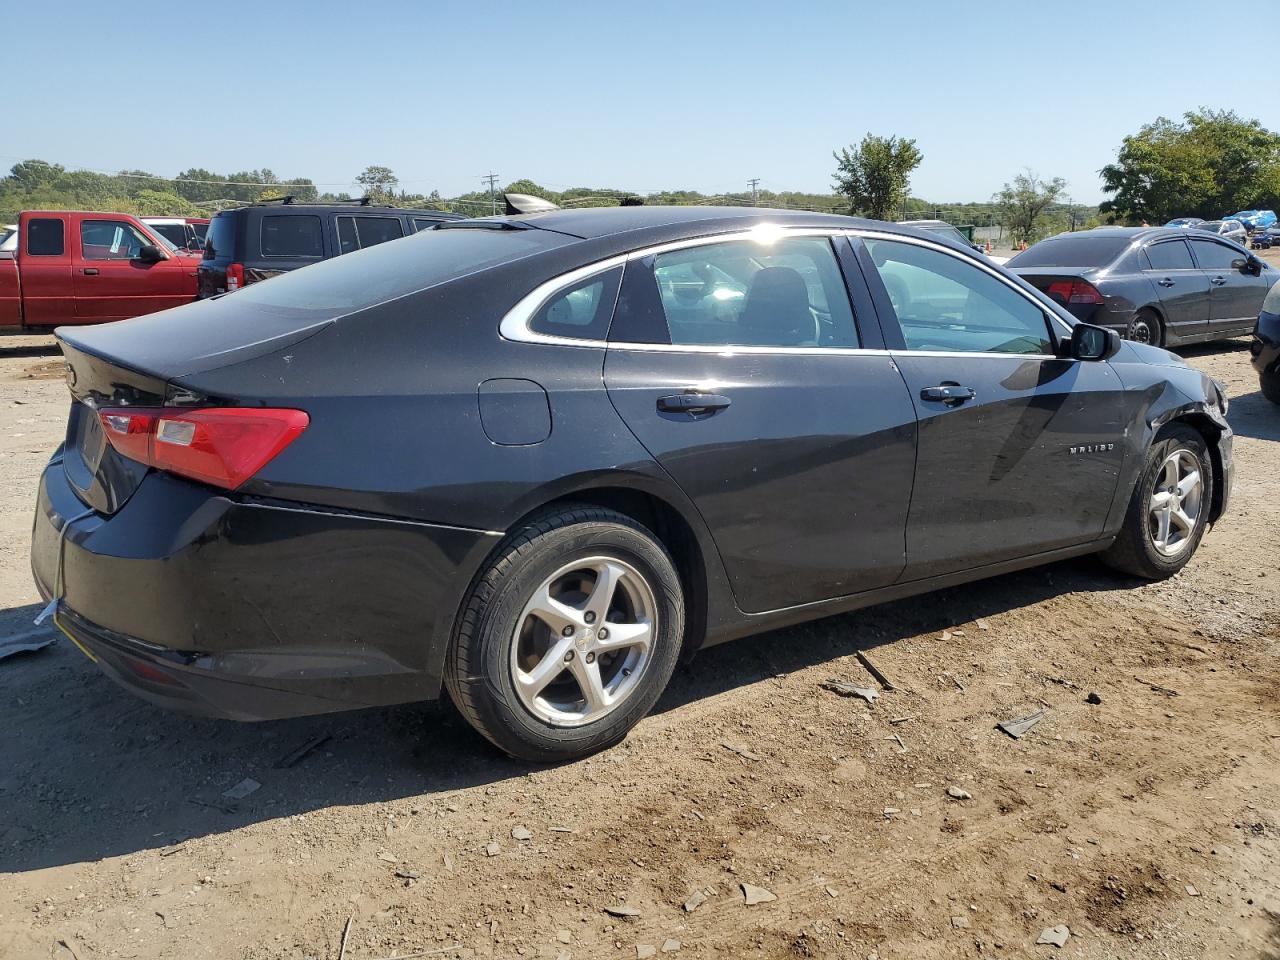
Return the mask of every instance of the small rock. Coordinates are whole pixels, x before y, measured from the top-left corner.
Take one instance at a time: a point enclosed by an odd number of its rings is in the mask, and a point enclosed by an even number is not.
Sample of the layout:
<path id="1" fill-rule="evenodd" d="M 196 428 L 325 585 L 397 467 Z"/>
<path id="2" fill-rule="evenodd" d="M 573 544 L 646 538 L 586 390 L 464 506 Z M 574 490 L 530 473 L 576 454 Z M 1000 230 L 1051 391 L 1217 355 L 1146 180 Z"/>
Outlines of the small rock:
<path id="1" fill-rule="evenodd" d="M 661 953 L 674 953 L 679 951 L 682 946 L 682 942 L 675 939 L 667 938 L 661 946 Z"/>
<path id="2" fill-rule="evenodd" d="M 532 839 L 532 833 L 528 828 L 522 825 L 518 825 L 512 828 L 511 833 L 512 838 L 518 841 L 527 841 Z"/>
<path id="3" fill-rule="evenodd" d="M 1035 944 L 1039 945 L 1052 945 L 1059 948 L 1063 947 L 1070 937 L 1070 931 L 1067 925 L 1061 924 L 1043 930 Z"/>
<path id="4" fill-rule="evenodd" d="M 883 815 L 888 819 L 892 819 L 897 814 L 901 812 L 899 808 L 889 807 L 885 807 L 883 810 Z"/>
<path id="5" fill-rule="evenodd" d="M 971 925 L 967 917 L 961 916 L 953 916 L 950 918 L 951 926 L 956 929 L 969 929 Z"/>
<path id="6" fill-rule="evenodd" d="M 571 941 L 571 936 L 570 931 L 563 929 L 557 932 L 557 940 L 563 944 L 569 944 Z"/>
<path id="7" fill-rule="evenodd" d="M 985 631 L 989 629 L 988 623 L 982 618 L 978 618 L 975 622 L 975 624 L 979 630 Z"/>
<path id="8" fill-rule="evenodd" d="M 949 786 L 947 789 L 948 796 L 956 800 L 968 800 L 972 799 L 972 795 L 967 791 L 961 788 L 954 786 Z"/>
<path id="9" fill-rule="evenodd" d="M 605 913 L 615 917 L 627 919 L 632 918 L 637 918 L 641 915 L 638 909 L 629 905 L 622 904 L 615 906 L 607 906 L 603 908 Z"/>
<path id="10" fill-rule="evenodd" d="M 377 858 L 382 861 L 393 864 L 398 864 L 398 858 L 386 851 L 378 852 Z"/>
<path id="11" fill-rule="evenodd" d="M 409 870 L 398 870 L 393 874 L 398 878 L 408 880 L 415 880 L 419 879 L 419 875 L 417 871 Z"/>
<path id="12" fill-rule="evenodd" d="M 485 854 L 490 857 L 497 856 L 501 850 L 500 844 L 496 841 L 492 841 L 485 846 Z"/>
<path id="13" fill-rule="evenodd" d="M 658 950 L 655 946 L 648 944 L 636 944 L 636 954 L 637 960 L 644 960 L 656 956 Z"/>
<path id="14" fill-rule="evenodd" d="M 685 912 L 692 912 L 702 905 L 707 901 L 708 897 L 705 891 L 701 890 L 697 890 L 687 899 L 683 906 Z"/>
<path id="15" fill-rule="evenodd" d="M 234 800 L 243 799 L 257 790 L 262 786 L 259 782 L 251 778 L 245 778 L 222 794 L 223 797 Z"/>
<path id="16" fill-rule="evenodd" d="M 1185 887 L 1186 892 L 1189 896 L 1196 897 L 1200 896 L 1200 893 L 1194 885 L 1188 884 Z"/>
<path id="17" fill-rule="evenodd" d="M 1102 703 L 1102 700 L 1098 693 L 1094 692 L 1090 692 L 1086 698 L 1086 703 L 1093 705 L 1098 705 Z"/>
<path id="18" fill-rule="evenodd" d="M 767 889 L 743 882 L 739 883 L 744 895 L 745 905 L 755 905 L 768 902 L 776 901 L 777 897 Z"/>

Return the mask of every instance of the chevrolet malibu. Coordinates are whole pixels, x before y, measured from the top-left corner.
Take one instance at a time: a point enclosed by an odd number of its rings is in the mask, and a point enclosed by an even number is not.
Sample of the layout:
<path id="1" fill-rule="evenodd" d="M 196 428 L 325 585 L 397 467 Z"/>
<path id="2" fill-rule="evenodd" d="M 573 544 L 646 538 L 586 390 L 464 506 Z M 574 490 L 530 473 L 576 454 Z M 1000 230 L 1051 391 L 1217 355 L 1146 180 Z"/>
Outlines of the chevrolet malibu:
<path id="1" fill-rule="evenodd" d="M 201 714 L 257 720 L 449 696 L 473 726 L 508 754 L 541 762 L 575 757 L 615 744 L 652 707 L 683 657 L 714 643 L 1089 552 L 1120 572 L 1154 580 L 1180 570 L 1227 503 L 1232 477 L 1231 435 L 1221 388 L 1171 354 L 1081 322 L 1044 294 L 967 249 L 927 232 L 838 216 L 746 209 L 631 207 L 534 213 L 452 222 L 217 298 L 103 327 L 60 330 L 72 400 L 65 442 L 42 473 L 35 521 L 32 568 L 56 624 L 110 677 L 155 703 Z"/>

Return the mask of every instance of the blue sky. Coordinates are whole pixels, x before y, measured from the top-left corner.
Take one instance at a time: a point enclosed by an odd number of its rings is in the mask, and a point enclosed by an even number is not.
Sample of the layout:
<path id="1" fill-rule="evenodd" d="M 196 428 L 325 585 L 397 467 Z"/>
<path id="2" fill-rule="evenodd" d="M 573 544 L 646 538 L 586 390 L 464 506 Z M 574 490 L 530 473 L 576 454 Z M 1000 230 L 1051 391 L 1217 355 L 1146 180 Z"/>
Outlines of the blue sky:
<path id="1" fill-rule="evenodd" d="M 168 175 L 196 164 L 222 172 L 261 167 L 350 190 L 355 175 L 369 163 L 393 167 L 406 188 L 452 195 L 479 187 L 481 175 L 493 169 L 505 182 L 524 175 L 552 187 L 687 188 L 713 193 L 741 189 L 754 176 L 768 189 L 828 190 L 834 150 L 870 132 L 914 137 L 924 155 L 911 192 L 934 201 L 984 200 L 1022 167 L 1066 179 L 1077 203 L 1102 199 L 1096 170 L 1111 159 L 1122 137 L 1160 114 L 1175 116 L 1201 105 L 1232 109 L 1280 129 L 1280 101 L 1271 76 L 1252 83 L 1244 75 L 1250 30 L 1270 21 L 1280 2 L 1255 3 L 1239 18 L 1190 2 L 914 2 L 546 2 L 334 3 L 234 2 L 119 5 L 63 0 L 53 3 L 8 3 L 4 13 L 6 92 L 0 118 L 0 166 L 28 156 L 93 169 L 141 168 Z M 1232 71 L 1190 64 L 1230 61 Z"/>

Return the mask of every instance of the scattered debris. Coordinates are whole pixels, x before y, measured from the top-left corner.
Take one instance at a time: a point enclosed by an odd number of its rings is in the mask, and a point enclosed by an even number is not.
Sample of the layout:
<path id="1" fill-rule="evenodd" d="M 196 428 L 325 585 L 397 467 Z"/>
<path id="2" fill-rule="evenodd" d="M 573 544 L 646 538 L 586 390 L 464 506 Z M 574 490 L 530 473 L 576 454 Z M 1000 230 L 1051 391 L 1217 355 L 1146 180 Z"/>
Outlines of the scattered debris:
<path id="1" fill-rule="evenodd" d="M 727 741 L 722 741 L 722 746 L 728 750 L 751 762 L 757 762 L 764 759 L 750 750 L 744 745 Z"/>
<path id="2" fill-rule="evenodd" d="M 842 681 L 834 679 L 828 679 L 821 684 L 823 688 L 830 690 L 844 696 L 861 698 L 869 704 L 879 697 L 879 692 L 871 688 L 861 687 L 846 681 Z"/>
<path id="3" fill-rule="evenodd" d="M 552 826 L 548 829 L 552 832 L 572 834 L 578 832 L 574 829 L 566 826 Z"/>
<path id="4" fill-rule="evenodd" d="M 1160 693 L 1170 697 L 1174 697 L 1180 695 L 1177 691 L 1141 677 L 1135 676 L 1134 680 L 1147 686 L 1154 692 Z"/>
<path id="5" fill-rule="evenodd" d="M 989 625 L 983 618 L 979 618 L 975 620 L 976 627 L 981 631 L 985 631 L 989 629 Z"/>
<path id="6" fill-rule="evenodd" d="M 162 925 L 166 929 L 172 929 L 177 926 L 173 917 L 159 911 L 155 911 L 155 914 L 159 919 Z"/>
<path id="7" fill-rule="evenodd" d="M 996 727 L 1015 739 L 1019 739 L 1037 725 L 1045 716 L 1044 711 L 1039 711 L 1033 714 L 1023 717 L 998 723 Z"/>
<path id="8" fill-rule="evenodd" d="M 943 630 L 938 640 L 945 642 L 950 640 L 953 634 L 948 630 Z"/>
<path id="9" fill-rule="evenodd" d="M 625 904 L 614 906 L 607 906 L 603 908 L 604 912 L 615 917 L 625 919 L 631 919 L 638 918 L 641 914 L 640 910 L 632 906 Z"/>
<path id="10" fill-rule="evenodd" d="M 415 960 L 415 958 L 419 958 L 449 953 L 462 949 L 464 946 L 461 942 L 456 942 L 443 947 L 404 954 L 398 954 L 393 957 L 388 957 L 378 958 L 378 960 Z"/>
<path id="11" fill-rule="evenodd" d="M 57 634 L 46 628 L 38 628 L 24 632 L 0 641 L 0 660 L 21 653 L 38 651 L 54 643 L 57 638 Z"/>
<path id="12" fill-rule="evenodd" d="M 396 870 L 394 876 L 398 878 L 411 881 L 419 879 L 420 875 L 417 871 L 409 870 Z"/>
<path id="13" fill-rule="evenodd" d="M 745 905 L 749 906 L 778 900 L 776 895 L 764 888 L 753 885 L 742 881 L 740 885 L 744 895 Z"/>
<path id="14" fill-rule="evenodd" d="M 972 795 L 967 791 L 956 786 L 949 786 L 947 789 L 947 795 L 952 798 L 960 801 L 972 799 Z"/>
<path id="15" fill-rule="evenodd" d="M 399 862 L 398 858 L 386 851 L 382 851 L 378 853 L 377 858 L 382 861 L 392 864 L 398 864 Z"/>
<path id="16" fill-rule="evenodd" d="M 527 841 L 532 839 L 532 832 L 526 827 L 522 825 L 518 825 L 512 828 L 511 833 L 512 838 L 518 841 Z"/>
<path id="17" fill-rule="evenodd" d="M 1060 924 L 1053 927 L 1047 928 L 1042 931 L 1036 943 L 1038 945 L 1052 945 L 1059 948 L 1063 947 L 1070 937 L 1070 931 L 1067 925 Z"/>
<path id="18" fill-rule="evenodd" d="M 316 749 L 331 739 L 331 734 L 323 734 L 311 738 L 277 761 L 275 765 L 276 769 L 286 769 L 294 766 Z"/>
<path id="19" fill-rule="evenodd" d="M 572 938 L 569 930 L 565 929 L 557 931 L 557 941 L 566 945 L 570 943 Z"/>
<path id="20" fill-rule="evenodd" d="M 704 890 L 696 890 L 683 904 L 684 912 L 691 913 L 706 902 L 708 898 L 708 893 Z"/>
<path id="21" fill-rule="evenodd" d="M 891 807 L 885 807 L 882 812 L 886 819 L 893 819 L 893 817 L 901 812 L 899 808 Z"/>
<path id="22" fill-rule="evenodd" d="M 68 939 L 63 938 L 58 940 L 57 943 L 71 953 L 74 960 L 80 960 L 79 955 Z"/>
<path id="23" fill-rule="evenodd" d="M 672 938 L 668 938 L 663 943 L 661 947 L 661 953 L 674 953 L 679 951 L 682 947 L 682 942 Z"/>
<path id="24" fill-rule="evenodd" d="M 241 800 L 258 790 L 262 786 L 259 782 L 251 778 L 247 777 L 223 793 L 222 796 L 232 800 Z"/>
<path id="25" fill-rule="evenodd" d="M 899 717 L 891 718 L 889 722 L 893 725 L 901 724 L 913 720 L 914 716 L 901 716 Z"/>
<path id="26" fill-rule="evenodd" d="M 969 919 L 964 916 L 953 916 L 950 918 L 951 926 L 955 929 L 969 929 L 971 925 Z"/>
<path id="27" fill-rule="evenodd" d="M 354 919 L 354 912 L 349 917 L 344 926 L 341 938 L 338 960 L 344 960 L 349 935 Z"/>
<path id="28" fill-rule="evenodd" d="M 1102 700 L 1099 694 L 1095 692 L 1090 692 L 1086 698 L 1086 703 L 1093 705 L 1098 705 L 1102 703 Z"/>
<path id="29" fill-rule="evenodd" d="M 163 857 L 167 857 L 177 853 L 185 849 L 185 843 L 179 843 L 175 845 L 159 851 L 159 856 Z"/>
<path id="30" fill-rule="evenodd" d="M 824 887 L 824 891 L 828 897 L 835 899 L 838 895 L 838 891 L 832 886 L 829 885 Z"/>
<path id="31" fill-rule="evenodd" d="M 636 954 L 637 960 L 644 960 L 656 956 L 657 952 L 657 948 L 653 945 L 649 944 L 636 944 Z"/>
<path id="32" fill-rule="evenodd" d="M 1198 890 L 1194 885 L 1190 884 L 1185 884 L 1185 890 L 1188 895 L 1194 897 L 1200 896 L 1200 892 Z"/>
<path id="33" fill-rule="evenodd" d="M 895 686 L 872 662 L 862 651 L 855 651 L 855 655 L 859 661 L 864 667 L 886 691 L 892 691 L 897 690 Z"/>
<path id="34" fill-rule="evenodd" d="M 497 856 L 501 850 L 500 844 L 496 841 L 490 841 L 484 849 L 485 854 L 490 857 Z"/>

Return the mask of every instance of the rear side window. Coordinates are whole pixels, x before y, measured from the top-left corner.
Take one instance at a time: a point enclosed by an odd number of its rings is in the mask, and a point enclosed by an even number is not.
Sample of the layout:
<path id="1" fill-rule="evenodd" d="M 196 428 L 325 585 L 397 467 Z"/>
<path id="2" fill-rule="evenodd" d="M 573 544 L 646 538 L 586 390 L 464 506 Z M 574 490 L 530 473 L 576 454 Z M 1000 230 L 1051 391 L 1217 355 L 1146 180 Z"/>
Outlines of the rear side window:
<path id="1" fill-rule="evenodd" d="M 652 342 L 656 338 L 649 332 L 665 324 L 666 340 L 677 345 L 789 347 L 857 347 L 858 337 L 843 278 L 829 240 L 824 237 L 795 237 L 766 242 L 744 240 L 701 245 L 658 254 L 628 268 L 628 281 L 610 339 L 617 341 Z M 656 322 L 643 315 L 657 309 L 662 319 Z"/>
<path id="2" fill-rule="evenodd" d="M 1085 233 L 1044 240 L 1010 259 L 1008 267 L 1052 266 L 1073 268 L 1110 265 L 1128 248 L 1130 241 L 1124 237 L 1092 237 Z"/>
<path id="3" fill-rule="evenodd" d="M 1146 255 L 1152 270 L 1171 270 L 1194 269 L 1194 265 L 1185 242 L 1181 239 L 1172 241 L 1153 244 L 1146 249 Z"/>
<path id="4" fill-rule="evenodd" d="M 319 216 L 309 215 L 267 215 L 262 217 L 261 234 L 261 252 L 264 257 L 323 258 L 323 245 L 321 221 Z"/>
<path id="5" fill-rule="evenodd" d="M 24 253 L 31 256 L 62 256 L 65 252 L 64 222 L 60 219 L 44 218 L 33 218 L 28 223 L 27 243 Z"/>
<path id="6" fill-rule="evenodd" d="M 433 228 L 437 223 L 442 222 L 437 220 L 424 218 L 415 218 L 413 220 L 415 231 L 421 231 Z"/>
<path id="7" fill-rule="evenodd" d="M 603 273 L 587 278 L 556 294 L 541 307 L 530 322 L 530 328 L 539 333 L 577 339 L 603 340 L 607 335 L 617 296 L 622 267 L 617 267 Z"/>
<path id="8" fill-rule="evenodd" d="M 1213 241 L 1194 239 L 1192 243 L 1197 261 L 1202 269 L 1211 270 L 1228 270 L 1232 268 L 1232 262 L 1237 259 L 1243 259 L 1242 254 L 1234 249 Z"/>
<path id="9" fill-rule="evenodd" d="M 234 245 L 235 239 L 236 220 L 234 214 L 218 214 L 213 217 L 208 226 L 205 243 L 204 259 L 234 259 L 235 255 Z"/>
<path id="10" fill-rule="evenodd" d="M 402 221 L 395 217 L 355 216 L 337 216 L 340 255 L 398 238 L 404 235 Z"/>

